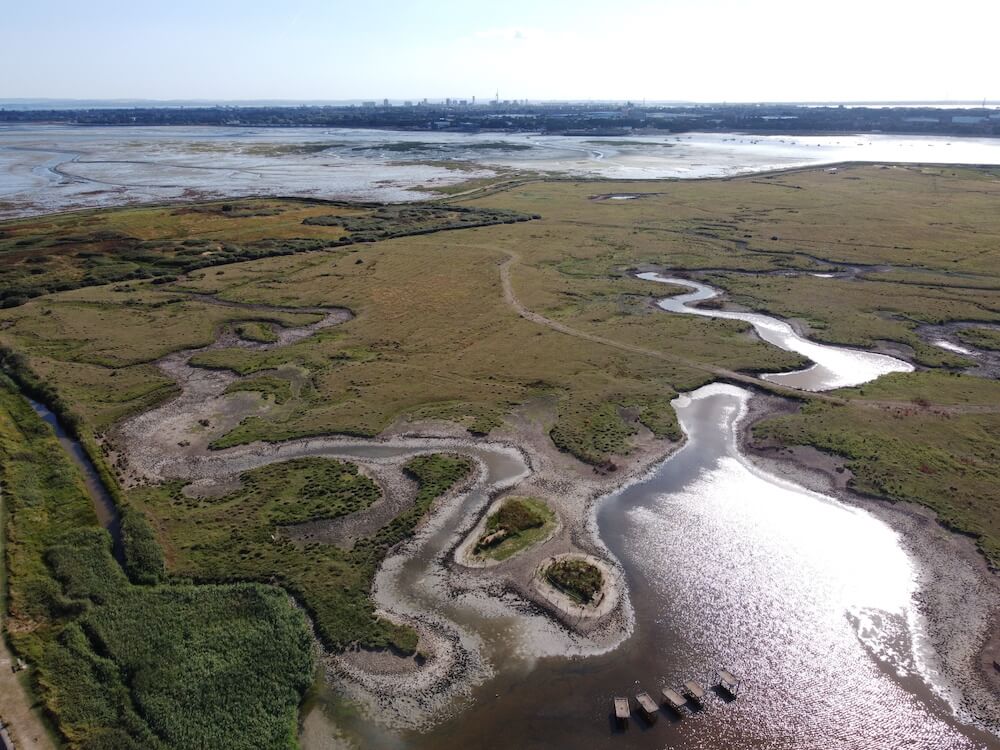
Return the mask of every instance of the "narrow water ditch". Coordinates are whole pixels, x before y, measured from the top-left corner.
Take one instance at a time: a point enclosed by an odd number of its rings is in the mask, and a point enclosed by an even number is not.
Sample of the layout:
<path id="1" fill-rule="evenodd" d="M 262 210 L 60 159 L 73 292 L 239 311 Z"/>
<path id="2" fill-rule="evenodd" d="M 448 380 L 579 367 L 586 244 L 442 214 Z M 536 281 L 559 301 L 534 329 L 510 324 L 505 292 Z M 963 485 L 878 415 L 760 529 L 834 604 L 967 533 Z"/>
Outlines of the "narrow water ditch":
<path id="1" fill-rule="evenodd" d="M 26 396 L 32 408 L 53 430 L 60 444 L 80 471 L 100 525 L 108 531 L 112 537 L 114 558 L 124 566 L 124 552 L 122 539 L 120 514 L 113 498 L 102 481 L 100 474 L 80 442 L 70 434 L 54 412 L 42 403 Z"/>

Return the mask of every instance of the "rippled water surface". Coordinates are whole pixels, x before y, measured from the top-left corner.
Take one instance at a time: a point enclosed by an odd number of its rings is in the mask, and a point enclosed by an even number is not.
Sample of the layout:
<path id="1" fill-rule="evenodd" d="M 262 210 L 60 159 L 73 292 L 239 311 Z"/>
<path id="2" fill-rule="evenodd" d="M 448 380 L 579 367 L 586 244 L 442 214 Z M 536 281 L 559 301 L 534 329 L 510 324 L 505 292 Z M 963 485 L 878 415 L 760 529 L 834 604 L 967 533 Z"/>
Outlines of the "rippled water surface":
<path id="1" fill-rule="evenodd" d="M 552 658 L 504 671 L 476 694 L 476 704 L 456 720 L 427 735 L 411 738 L 413 746 L 506 748 L 581 747 L 703 748 L 738 747 L 865 750 L 997 747 L 993 741 L 957 724 L 948 706 L 927 687 L 911 654 L 911 633 L 920 631 L 914 607 L 915 568 L 891 529 L 865 512 L 753 470 L 737 451 L 734 426 L 750 393 L 732 386 L 711 385 L 674 402 L 689 443 L 645 480 L 607 498 L 598 512 L 600 536 L 625 565 L 638 624 L 629 642 L 610 654 L 582 659 Z M 657 725 L 647 729 L 637 717 L 623 734 L 614 730 L 609 717 L 611 696 L 679 684 L 692 678 L 712 683 L 717 668 L 726 667 L 746 680 L 739 700 L 728 702 L 712 692 L 703 711 L 676 719 L 663 712 Z"/>

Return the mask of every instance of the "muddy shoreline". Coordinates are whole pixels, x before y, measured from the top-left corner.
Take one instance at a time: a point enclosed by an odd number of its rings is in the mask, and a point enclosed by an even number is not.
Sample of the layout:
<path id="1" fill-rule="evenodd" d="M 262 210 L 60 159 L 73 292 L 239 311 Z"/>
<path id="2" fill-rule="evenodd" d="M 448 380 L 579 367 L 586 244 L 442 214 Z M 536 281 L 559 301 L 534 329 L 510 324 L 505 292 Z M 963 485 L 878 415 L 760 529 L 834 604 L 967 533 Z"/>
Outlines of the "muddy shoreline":
<path id="1" fill-rule="evenodd" d="M 904 548 L 917 563 L 919 573 L 917 603 L 927 644 L 924 667 L 945 676 L 944 696 L 960 713 L 963 720 L 983 726 L 995 734 L 1000 734 L 1000 672 L 993 667 L 993 659 L 1000 659 L 1000 576 L 991 570 L 971 538 L 944 527 L 930 509 L 911 503 L 894 503 L 853 491 L 850 487 L 851 472 L 840 458 L 808 446 L 788 446 L 754 441 L 753 426 L 770 417 L 797 412 L 802 407 L 798 402 L 754 390 L 747 409 L 737 428 L 738 449 L 760 470 L 867 511 L 897 532 Z"/>
<path id="2" fill-rule="evenodd" d="M 397 729 L 422 729 L 462 707 L 474 688 L 494 674 L 489 645 L 476 630 L 450 616 L 456 605 L 477 617 L 522 620 L 537 656 L 600 654 L 618 647 L 634 629 L 634 615 L 620 565 L 598 535 L 594 512 L 600 500 L 652 471 L 682 445 L 639 432 L 628 455 L 615 457 L 619 470 L 605 474 L 558 450 L 547 436 L 556 405 L 543 400 L 520 407 L 488 440 L 471 438 L 460 426 L 439 422 L 398 422 L 372 440 L 324 436 L 211 450 L 210 442 L 249 415 L 267 412 L 268 405 L 245 393 L 225 394 L 236 375 L 193 367 L 187 361 L 198 351 L 234 343 L 259 349 L 282 344 L 347 319 L 347 313 L 326 311 L 328 317 L 310 326 L 282 329 L 278 343 L 267 345 L 236 342 L 225 332 L 210 347 L 171 354 L 156 363 L 180 385 L 180 394 L 153 409 L 125 420 L 107 438 L 120 449 L 111 453 L 126 485 L 180 478 L 200 492 L 229 491 L 242 471 L 307 454 L 352 461 L 380 484 L 384 496 L 365 516 L 339 522 L 319 522 L 287 530 L 291 538 L 345 545 L 352 535 L 412 502 L 415 487 L 403 477 L 402 464 L 411 456 L 434 451 L 461 453 L 476 462 L 476 475 L 438 500 L 412 536 L 389 554 L 376 575 L 372 594 L 380 615 L 415 628 L 419 635 L 418 658 L 358 650 L 324 656 L 325 673 L 338 691 Z M 990 693 L 986 631 L 1000 613 L 1000 586 L 970 541 L 939 527 L 923 509 L 895 507 L 849 492 L 849 474 L 830 457 L 807 448 L 780 449 L 752 444 L 749 431 L 758 420 L 799 407 L 794 401 L 756 392 L 737 432 L 741 449 L 760 469 L 863 508 L 896 529 L 922 570 L 920 602 L 935 670 L 947 676 L 965 716 L 986 726 L 1000 711 Z M 465 566 L 460 553 L 492 504 L 509 494 L 543 497 L 557 515 L 558 527 L 550 538 L 486 569 Z M 586 618 L 538 586 L 538 571 L 546 560 L 565 555 L 586 555 L 601 561 L 608 582 L 605 607 Z M 524 467 L 492 476 L 489 455 L 505 456 Z M 420 565 L 419 592 L 407 575 L 407 565 Z M 977 607 L 955 597 L 976 590 Z M 196 426 L 209 416 L 210 428 Z M 393 455 L 370 451 L 389 448 Z"/>
<path id="3" fill-rule="evenodd" d="M 598 653 L 617 647 L 630 633 L 635 622 L 618 563 L 607 551 L 589 520 L 596 501 L 656 466 L 678 446 L 641 430 L 629 455 L 615 458 L 620 470 L 603 474 L 556 449 L 547 436 L 555 404 L 532 404 L 518 410 L 490 439 L 473 439 L 459 426 L 440 422 L 398 422 L 372 440 L 331 436 L 212 449 L 212 443 L 249 415 L 265 415 L 274 405 L 252 394 L 226 391 L 239 377 L 229 372 L 190 366 L 195 354 L 225 346 L 267 349 L 294 341 L 350 318 L 344 310 L 299 310 L 325 315 L 312 325 L 279 328 L 278 340 L 270 345 L 241 341 L 225 330 L 209 346 L 168 354 L 156 364 L 179 385 L 179 393 L 164 403 L 119 422 L 101 442 L 125 487 L 169 480 L 182 480 L 185 493 L 210 496 L 232 491 L 239 485 L 239 474 L 253 468 L 302 456 L 321 456 L 350 461 L 379 484 L 384 497 L 365 511 L 348 518 L 309 523 L 281 530 L 281 535 L 296 541 L 349 546 L 356 535 L 369 531 L 413 502 L 416 486 L 403 472 L 403 464 L 414 455 L 441 450 L 471 457 L 477 467 L 474 477 L 437 500 L 412 537 L 389 554 L 376 577 L 373 593 L 380 615 L 415 628 L 419 635 L 420 660 L 356 650 L 324 658 L 328 673 L 353 700 L 377 710 L 391 696 L 395 728 L 422 727 L 493 672 L 478 636 L 440 613 L 451 600 L 487 615 L 527 618 L 547 643 L 541 653 Z M 490 504 L 510 492 L 546 498 L 560 522 L 547 539 L 486 570 L 471 568 L 456 560 L 456 550 L 481 521 Z M 560 604 L 537 585 L 537 570 L 542 560 L 566 554 L 596 557 L 606 574 L 604 605 L 589 618 Z M 426 575 L 436 586 L 432 600 L 446 605 L 429 609 L 416 603 L 400 572 L 447 525 L 448 536 L 426 563 Z M 500 455 L 521 466 L 506 477 L 492 477 L 487 462 Z"/>

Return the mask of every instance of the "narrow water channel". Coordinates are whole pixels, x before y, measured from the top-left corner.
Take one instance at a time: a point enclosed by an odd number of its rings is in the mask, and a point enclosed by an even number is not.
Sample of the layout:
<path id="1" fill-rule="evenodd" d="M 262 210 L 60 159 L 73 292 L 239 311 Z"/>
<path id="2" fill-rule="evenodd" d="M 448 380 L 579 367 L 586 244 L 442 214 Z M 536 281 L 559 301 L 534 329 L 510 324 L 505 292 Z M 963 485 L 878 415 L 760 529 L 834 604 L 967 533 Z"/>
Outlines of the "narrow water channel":
<path id="1" fill-rule="evenodd" d="M 43 404 L 29 397 L 28 401 L 33 409 L 53 430 L 60 444 L 80 471 L 100 525 L 106 529 L 112 537 L 114 557 L 120 564 L 124 564 L 124 554 L 122 545 L 120 517 L 114 501 L 100 477 L 99 473 L 82 446 L 64 427 L 55 413 Z"/>
<path id="2" fill-rule="evenodd" d="M 891 372 L 910 372 L 914 367 L 908 363 L 883 354 L 850 348 L 820 344 L 798 334 L 790 324 L 777 318 L 759 313 L 741 312 L 695 307 L 694 303 L 719 297 L 720 292 L 710 286 L 690 280 L 663 276 L 654 272 L 637 274 L 639 279 L 692 288 L 692 292 L 664 298 L 658 301 L 658 306 L 668 312 L 726 319 L 741 320 L 751 324 L 761 339 L 782 349 L 800 354 L 813 362 L 812 366 L 800 371 L 763 375 L 764 379 L 777 384 L 808 391 L 820 391 L 859 385 Z"/>

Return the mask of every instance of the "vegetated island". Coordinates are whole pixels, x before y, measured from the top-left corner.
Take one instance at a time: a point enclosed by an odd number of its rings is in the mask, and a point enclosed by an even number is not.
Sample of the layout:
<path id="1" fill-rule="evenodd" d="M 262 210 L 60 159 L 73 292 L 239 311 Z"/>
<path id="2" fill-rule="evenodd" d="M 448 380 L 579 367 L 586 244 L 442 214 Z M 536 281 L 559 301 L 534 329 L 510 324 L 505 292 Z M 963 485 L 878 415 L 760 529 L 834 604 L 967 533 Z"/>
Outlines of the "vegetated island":
<path id="1" fill-rule="evenodd" d="M 562 559 L 554 562 L 545 569 L 544 576 L 547 582 L 572 599 L 582 605 L 588 605 L 595 601 L 603 590 L 604 580 L 599 568 L 585 560 L 573 559 Z"/>
<path id="2" fill-rule="evenodd" d="M 502 501 L 499 509 L 487 516 L 483 532 L 475 544 L 474 555 L 498 561 L 502 561 L 543 540 L 553 531 L 556 525 L 555 515 L 546 503 L 541 499 L 528 497 L 511 497 Z"/>

